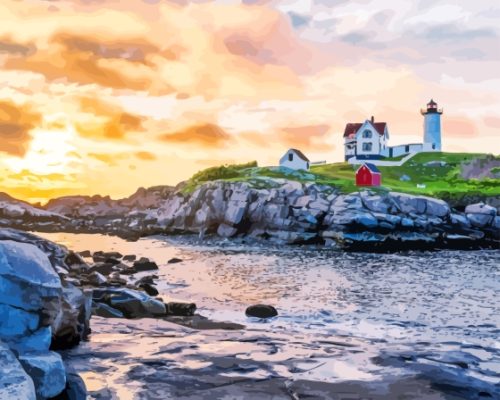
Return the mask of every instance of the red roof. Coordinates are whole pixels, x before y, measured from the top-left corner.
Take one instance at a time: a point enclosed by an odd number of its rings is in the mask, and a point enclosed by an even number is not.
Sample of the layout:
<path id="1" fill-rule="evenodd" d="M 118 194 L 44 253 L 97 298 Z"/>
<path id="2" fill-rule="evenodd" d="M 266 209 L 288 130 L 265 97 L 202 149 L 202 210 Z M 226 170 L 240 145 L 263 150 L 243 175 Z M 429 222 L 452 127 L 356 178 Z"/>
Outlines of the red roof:
<path id="1" fill-rule="evenodd" d="M 348 123 L 345 128 L 344 135 L 342 136 L 346 137 L 357 132 L 363 124 L 364 123 Z M 375 129 L 381 136 L 385 134 L 384 133 L 386 126 L 386 122 L 374 122 L 368 121 Z"/>

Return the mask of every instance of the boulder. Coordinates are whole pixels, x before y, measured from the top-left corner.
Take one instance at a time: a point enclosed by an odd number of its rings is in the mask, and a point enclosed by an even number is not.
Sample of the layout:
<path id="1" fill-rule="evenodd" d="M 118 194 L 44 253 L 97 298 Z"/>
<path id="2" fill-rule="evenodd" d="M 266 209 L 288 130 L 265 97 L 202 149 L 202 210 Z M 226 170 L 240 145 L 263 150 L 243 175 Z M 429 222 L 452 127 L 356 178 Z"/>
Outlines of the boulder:
<path id="1" fill-rule="evenodd" d="M 494 222 L 497 212 L 496 208 L 483 203 L 478 203 L 474 204 L 468 205 L 465 209 L 466 216 L 472 226 L 477 227 L 484 227 L 490 225 Z"/>
<path id="2" fill-rule="evenodd" d="M 123 286 L 127 284 L 127 280 L 121 277 L 120 273 L 116 271 L 110 274 L 107 280 L 107 283 L 112 286 Z"/>
<path id="3" fill-rule="evenodd" d="M 105 275 L 109 275 L 114 269 L 115 265 L 110 263 L 98 262 L 96 263 L 90 267 L 89 272 L 98 272 L 101 274 Z"/>
<path id="4" fill-rule="evenodd" d="M 123 261 L 129 261 L 127 262 L 135 261 L 136 259 L 136 255 L 126 255 L 123 257 Z"/>
<path id="5" fill-rule="evenodd" d="M 70 267 L 74 265 L 85 265 L 86 263 L 82 257 L 84 257 L 78 253 L 77 253 L 70 251 L 66 256 L 64 260 L 66 265 Z"/>
<path id="6" fill-rule="evenodd" d="M 94 290 L 94 302 L 103 302 L 120 311 L 128 318 L 133 318 L 154 317 L 164 315 L 166 314 L 166 308 L 164 303 L 149 296 L 145 293 L 125 288 L 119 288 L 113 289 L 98 289 Z"/>
<path id="7" fill-rule="evenodd" d="M 120 253 L 115 251 L 111 251 L 109 252 L 104 252 L 103 255 L 105 258 L 109 258 L 120 259 L 124 256 Z"/>
<path id="8" fill-rule="evenodd" d="M 64 366 L 60 355 L 54 352 L 48 352 L 38 353 L 25 353 L 20 355 L 19 358 L 20 363 L 33 380 L 36 390 L 37 396 L 41 398 L 52 398 L 59 394 L 65 389 L 66 383 L 66 375 Z"/>
<path id="9" fill-rule="evenodd" d="M 221 224 L 220 224 L 217 230 L 217 234 L 222 237 L 226 238 L 234 236 L 237 233 L 237 229 L 233 227 L 223 223 Z"/>
<path id="10" fill-rule="evenodd" d="M 276 317 L 278 314 L 277 310 L 272 306 L 268 305 L 260 304 L 256 304 L 258 305 L 253 305 L 248 307 L 245 312 L 246 316 L 250 317 L 254 317 L 264 319 L 274 317 Z"/>
<path id="11" fill-rule="evenodd" d="M 141 257 L 139 260 L 135 261 L 133 265 L 133 269 L 137 272 L 154 270 L 158 270 L 158 265 L 154 262 L 145 257 Z"/>
<path id="12" fill-rule="evenodd" d="M 178 316 L 193 316 L 197 308 L 195 303 L 186 303 L 170 302 L 168 303 L 167 304 L 167 312 L 169 315 Z"/>
<path id="13" fill-rule="evenodd" d="M 34 384 L 32 379 L 25 371 L 8 346 L 0 341 L 0 399 L 5 400 L 15 399 L 30 400 L 36 400 L 36 394 Z"/>
<path id="14" fill-rule="evenodd" d="M 183 260 L 179 258 L 174 257 L 174 258 L 169 259 L 168 262 L 169 264 L 178 263 L 182 262 Z"/>

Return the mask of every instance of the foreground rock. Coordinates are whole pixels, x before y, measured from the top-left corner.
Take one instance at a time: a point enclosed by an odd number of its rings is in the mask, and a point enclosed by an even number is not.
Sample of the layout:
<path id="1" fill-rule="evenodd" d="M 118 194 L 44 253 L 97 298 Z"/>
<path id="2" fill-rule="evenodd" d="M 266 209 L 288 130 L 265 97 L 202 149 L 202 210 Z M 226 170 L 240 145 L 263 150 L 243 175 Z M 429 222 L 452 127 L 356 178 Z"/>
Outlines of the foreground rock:
<path id="1" fill-rule="evenodd" d="M 76 344 L 88 334 L 90 313 L 90 296 L 71 284 L 62 282 L 61 278 L 67 275 L 69 268 L 64 261 L 68 255 L 66 250 L 52 243 L 30 234 L 8 229 L 0 229 L 0 316 L 0 340 L 4 342 L 2 352 L 9 357 L 5 345 L 12 350 L 34 385 L 37 398 L 42 399 L 54 397 L 62 392 L 66 386 L 66 378 L 65 369 L 60 356 L 51 350 L 57 348 L 68 348 Z M 9 375 L 5 374 L 1 378 L 7 382 L 6 390 L 20 394 L 5 398 L 30 398 L 26 391 L 29 383 L 18 386 L 9 384 L 19 374 L 14 370 L 10 370 Z M 26 381 L 19 378 L 19 383 Z"/>

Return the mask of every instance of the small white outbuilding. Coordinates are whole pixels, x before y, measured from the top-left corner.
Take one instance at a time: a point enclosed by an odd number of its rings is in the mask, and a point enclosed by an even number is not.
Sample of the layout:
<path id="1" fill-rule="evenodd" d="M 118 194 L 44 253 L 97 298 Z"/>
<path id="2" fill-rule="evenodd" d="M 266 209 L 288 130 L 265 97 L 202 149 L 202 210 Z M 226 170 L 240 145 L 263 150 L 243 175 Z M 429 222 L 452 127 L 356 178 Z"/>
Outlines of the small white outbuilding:
<path id="1" fill-rule="evenodd" d="M 310 162 L 308 158 L 299 150 L 291 148 L 284 154 L 279 163 L 280 167 L 286 167 L 295 170 L 309 170 Z"/>

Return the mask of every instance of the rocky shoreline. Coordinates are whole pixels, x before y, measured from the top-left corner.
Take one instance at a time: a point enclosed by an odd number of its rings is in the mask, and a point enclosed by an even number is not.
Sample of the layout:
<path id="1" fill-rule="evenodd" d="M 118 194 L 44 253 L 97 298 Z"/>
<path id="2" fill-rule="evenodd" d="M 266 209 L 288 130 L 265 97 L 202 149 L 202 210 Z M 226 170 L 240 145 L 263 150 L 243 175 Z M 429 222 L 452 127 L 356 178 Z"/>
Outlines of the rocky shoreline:
<path id="1" fill-rule="evenodd" d="M 74 348 L 91 333 L 90 322 L 91 315 L 106 318 L 124 318 L 128 319 L 149 318 L 161 319 L 196 329 L 243 329 L 242 325 L 211 321 L 195 313 L 196 305 L 192 303 L 164 303 L 155 287 L 156 274 L 146 275 L 136 280 L 135 273 L 158 271 L 157 263 L 144 257 L 137 260 L 135 255 L 123 256 L 116 252 L 85 252 L 79 254 L 35 235 L 12 229 L 0 229 L 0 344 L 0 398 L 33 400 L 55 398 L 77 400 L 86 399 L 85 386 L 81 378 L 71 369 L 66 370 L 58 351 Z M 183 260 L 175 259 L 171 262 L 180 262 Z"/>
<path id="2" fill-rule="evenodd" d="M 496 199 L 488 199 L 494 206 L 480 202 L 456 208 L 439 199 L 378 190 L 365 190 L 349 194 L 338 193 L 334 187 L 270 178 L 256 183 L 215 181 L 202 185 L 189 195 L 178 189 L 155 188 L 149 191 L 144 189 L 128 199 L 116 201 L 100 197 L 85 198 L 80 196 L 52 200 L 45 208 L 47 215 L 36 217 L 27 213 L 1 220 L 0 224 L 20 229 L 53 232 L 62 231 L 76 233 L 100 233 L 116 235 L 132 240 L 152 234 L 196 234 L 202 239 L 208 236 L 227 238 L 241 238 L 287 244 L 312 244 L 354 251 L 397 251 L 405 249 L 428 249 L 451 248 L 463 249 L 498 248 L 500 241 L 500 218 Z"/>

